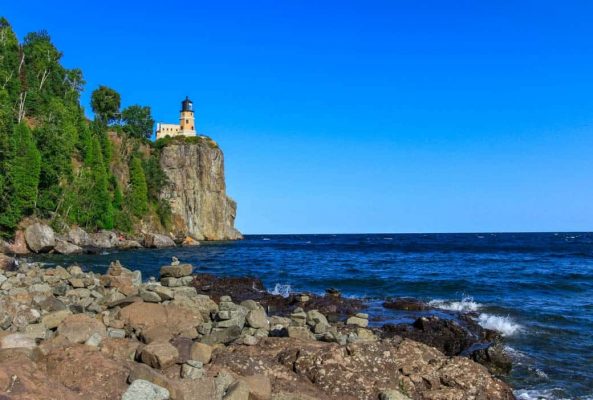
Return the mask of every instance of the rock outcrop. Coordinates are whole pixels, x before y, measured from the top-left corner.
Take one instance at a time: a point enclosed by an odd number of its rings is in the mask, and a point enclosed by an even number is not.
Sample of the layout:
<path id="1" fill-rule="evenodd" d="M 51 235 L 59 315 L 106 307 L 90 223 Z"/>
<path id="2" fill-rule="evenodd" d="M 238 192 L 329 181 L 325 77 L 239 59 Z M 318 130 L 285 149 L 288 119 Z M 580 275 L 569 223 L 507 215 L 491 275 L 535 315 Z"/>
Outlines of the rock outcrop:
<path id="1" fill-rule="evenodd" d="M 172 142 L 163 148 L 160 159 L 161 167 L 169 179 L 169 185 L 161 190 L 161 198 L 169 202 L 171 207 L 174 233 L 180 237 L 190 236 L 197 240 L 234 240 L 243 238 L 234 225 L 236 213 L 236 202 L 227 196 L 224 172 L 224 158 L 222 152 L 215 143 L 205 137 L 192 141 Z"/>
<path id="2" fill-rule="evenodd" d="M 343 303 L 335 290 L 325 294 L 333 306 L 311 294 L 295 296 L 284 305 L 285 316 L 269 315 L 269 307 L 252 299 L 239 300 L 226 295 L 217 296 L 216 301 L 199 291 L 198 280 L 191 275 L 193 267 L 173 258 L 172 263 L 161 268 L 161 281 L 151 280 L 143 284 L 139 271 L 131 271 L 115 261 L 104 275 L 85 272 L 78 266 L 46 268 L 24 262 L 14 271 L 0 271 L 0 399 L 23 400 L 53 399 L 192 400 L 279 400 L 284 399 L 383 400 L 514 400 L 511 388 L 495 377 L 483 366 L 466 357 L 450 357 L 436 348 L 393 334 L 384 336 L 381 329 L 365 327 L 369 316 L 358 311 L 333 323 L 316 305 L 335 311 Z M 436 321 L 427 321 L 425 328 L 440 328 Z"/>

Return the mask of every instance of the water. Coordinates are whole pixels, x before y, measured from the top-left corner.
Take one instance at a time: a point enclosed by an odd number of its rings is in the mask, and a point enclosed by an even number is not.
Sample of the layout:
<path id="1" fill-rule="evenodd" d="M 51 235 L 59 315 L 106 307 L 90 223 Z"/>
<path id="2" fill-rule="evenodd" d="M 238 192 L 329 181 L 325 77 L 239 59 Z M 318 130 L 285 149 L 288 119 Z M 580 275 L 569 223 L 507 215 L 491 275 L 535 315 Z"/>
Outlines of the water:
<path id="1" fill-rule="evenodd" d="M 386 319 L 406 320 L 405 316 L 394 314 L 380 306 L 381 299 L 391 296 L 409 296 L 431 301 L 434 306 L 455 311 L 476 311 L 480 325 L 503 332 L 508 349 L 515 362 L 513 372 L 508 381 L 515 388 L 518 399 L 593 399 L 593 233 L 538 233 L 534 234 L 426 234 L 410 235 L 388 234 L 363 235 L 251 235 L 241 242 L 209 243 L 193 248 L 124 251 L 92 256 L 45 256 L 45 262 L 65 264 L 75 261 L 93 271 L 104 272 L 111 260 L 117 259 L 130 268 L 142 270 L 145 278 L 158 275 L 159 267 L 169 262 L 172 255 L 200 267 L 199 271 L 220 275 L 250 275 L 260 277 L 269 289 L 281 293 L 304 290 L 322 293 L 327 287 L 339 288 L 345 295 L 368 298 L 371 314 Z"/>

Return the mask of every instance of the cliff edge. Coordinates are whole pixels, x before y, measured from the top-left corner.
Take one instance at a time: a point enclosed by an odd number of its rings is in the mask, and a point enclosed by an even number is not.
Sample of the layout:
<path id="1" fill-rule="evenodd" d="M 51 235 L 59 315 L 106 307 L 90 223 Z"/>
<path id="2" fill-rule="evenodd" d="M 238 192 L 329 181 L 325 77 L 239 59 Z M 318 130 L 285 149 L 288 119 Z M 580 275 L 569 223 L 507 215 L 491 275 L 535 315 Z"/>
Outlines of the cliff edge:
<path id="1" fill-rule="evenodd" d="M 242 234 L 233 226 L 236 215 L 236 202 L 227 196 L 224 172 L 224 156 L 220 148 L 211 139 L 198 137 L 193 140 L 185 140 L 173 141 L 162 147 L 160 157 L 160 164 L 169 181 L 167 185 L 161 189 L 160 197 L 170 204 L 172 216 L 172 233 L 178 236 L 190 236 L 197 240 L 233 240 L 242 239 Z"/>

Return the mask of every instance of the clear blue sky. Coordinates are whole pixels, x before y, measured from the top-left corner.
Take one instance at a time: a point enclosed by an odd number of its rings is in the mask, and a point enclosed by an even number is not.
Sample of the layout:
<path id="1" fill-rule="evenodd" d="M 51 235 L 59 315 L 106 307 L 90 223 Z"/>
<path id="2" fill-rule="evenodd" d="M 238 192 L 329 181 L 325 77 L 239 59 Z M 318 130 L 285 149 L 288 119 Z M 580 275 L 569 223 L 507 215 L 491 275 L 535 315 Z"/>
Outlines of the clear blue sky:
<path id="1" fill-rule="evenodd" d="M 150 105 L 157 120 L 176 122 L 181 101 L 188 94 L 195 102 L 198 130 L 214 138 L 225 151 L 228 192 L 239 203 L 237 226 L 245 233 L 533 231 L 592 230 L 593 224 L 593 1 L 243 1 L 134 2 L 105 0 L 98 2 L 37 1 L 5 1 L 0 11 L 9 19 L 21 39 L 29 31 L 47 29 L 63 53 L 66 66 L 83 68 L 87 82 L 84 103 L 88 104 L 89 93 L 101 83 L 120 91 L 124 104 Z"/>

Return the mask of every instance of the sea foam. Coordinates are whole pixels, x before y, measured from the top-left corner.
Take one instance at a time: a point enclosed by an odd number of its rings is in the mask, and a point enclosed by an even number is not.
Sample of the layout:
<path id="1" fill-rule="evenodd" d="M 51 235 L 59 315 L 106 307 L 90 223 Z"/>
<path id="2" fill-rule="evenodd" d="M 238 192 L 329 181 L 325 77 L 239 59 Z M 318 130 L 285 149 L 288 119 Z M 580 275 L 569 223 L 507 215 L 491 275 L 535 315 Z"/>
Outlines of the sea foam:
<path id="1" fill-rule="evenodd" d="M 499 316 L 482 313 L 478 317 L 478 322 L 483 328 L 493 330 L 499 332 L 504 336 L 511 336 L 522 331 L 523 327 L 515 322 L 508 316 Z"/>
<path id="2" fill-rule="evenodd" d="M 474 312 L 478 310 L 481 306 L 480 304 L 474 301 L 473 297 L 469 296 L 465 296 L 459 301 L 449 301 L 437 299 L 430 301 L 428 304 L 433 307 L 449 311 L 462 312 Z"/>
<path id="3" fill-rule="evenodd" d="M 516 390 L 514 393 L 518 400 L 571 400 L 564 397 L 559 397 L 557 393 L 561 392 L 561 389 L 557 388 L 555 389 L 529 390 L 525 389 Z M 579 399 L 586 400 L 591 399 L 591 397 L 586 396 Z"/>
<path id="4" fill-rule="evenodd" d="M 275 295 L 279 295 L 285 298 L 289 297 L 292 292 L 292 288 L 291 285 L 287 284 L 283 284 L 277 283 L 274 288 L 273 290 L 269 291 L 269 293 Z"/>

